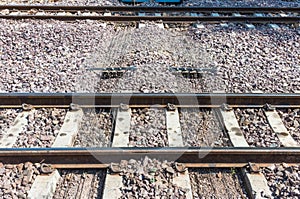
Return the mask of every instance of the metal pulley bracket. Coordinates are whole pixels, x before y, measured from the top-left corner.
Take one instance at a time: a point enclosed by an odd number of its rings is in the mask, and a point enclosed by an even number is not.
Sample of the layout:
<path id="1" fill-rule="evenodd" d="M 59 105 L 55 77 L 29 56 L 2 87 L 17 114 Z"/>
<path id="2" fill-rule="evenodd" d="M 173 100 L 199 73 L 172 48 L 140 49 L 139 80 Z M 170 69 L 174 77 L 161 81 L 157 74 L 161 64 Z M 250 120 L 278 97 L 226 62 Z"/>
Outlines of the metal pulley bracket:
<path id="1" fill-rule="evenodd" d="M 202 74 L 211 74 L 215 75 L 217 71 L 217 69 L 215 68 L 194 68 L 176 67 L 169 67 L 169 71 L 173 73 L 181 73 L 184 77 L 189 78 L 200 78 L 204 75 Z"/>
<path id="2" fill-rule="evenodd" d="M 92 71 L 96 71 L 109 72 L 115 72 L 113 71 L 117 72 L 118 71 L 123 72 L 131 70 L 131 71 L 135 71 L 137 69 L 136 66 L 131 66 L 127 67 L 114 67 L 98 68 L 89 68 L 88 70 Z"/>
<path id="3" fill-rule="evenodd" d="M 104 79 L 114 78 L 118 78 L 122 77 L 125 72 L 130 71 L 135 71 L 137 69 L 136 66 L 130 66 L 128 67 L 115 67 L 99 68 L 90 68 L 87 70 L 94 71 L 101 71 L 101 78 Z"/>

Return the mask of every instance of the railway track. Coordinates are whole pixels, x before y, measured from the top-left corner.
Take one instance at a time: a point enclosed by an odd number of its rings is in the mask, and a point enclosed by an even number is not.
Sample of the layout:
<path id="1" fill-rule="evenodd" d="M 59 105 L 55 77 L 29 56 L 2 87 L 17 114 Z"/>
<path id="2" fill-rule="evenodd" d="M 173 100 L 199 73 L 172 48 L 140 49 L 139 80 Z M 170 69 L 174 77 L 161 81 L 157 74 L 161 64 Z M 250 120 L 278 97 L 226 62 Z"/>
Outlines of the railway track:
<path id="1" fill-rule="evenodd" d="M 75 20 L 84 19 L 100 20 L 114 22 L 128 22 L 151 21 L 162 21 L 166 23 L 180 23 L 203 22 L 212 23 L 229 22 L 233 22 L 237 23 L 241 22 L 258 23 L 298 23 L 300 18 L 299 12 L 300 8 L 279 7 L 275 8 L 271 7 L 242 7 L 238 8 L 234 7 L 149 7 L 107 6 L 32 6 L 4 5 L 0 7 L 0 18 L 13 19 L 25 19 L 27 18 L 42 19 Z"/>
<path id="2" fill-rule="evenodd" d="M 132 94 L 114 93 L 101 94 L 91 93 L 87 94 L 43 93 L 8 93 L 0 95 L 0 197 L 37 198 L 43 197 L 58 198 L 164 198 L 204 198 L 208 197 L 223 198 L 263 198 L 300 197 L 299 188 L 300 160 L 299 102 L 300 94 L 225 94 L 219 93 L 205 94 Z M 262 8 L 178 7 L 125 7 L 73 6 L 0 6 L 0 18 L 9 19 L 46 19 L 69 20 L 88 19 L 112 22 L 127 22 L 158 21 L 166 23 L 195 23 L 199 22 L 216 23 L 234 22 L 239 23 L 295 23 L 299 25 L 299 8 Z M 172 68 L 189 76 L 194 72 L 183 68 Z M 109 78 L 112 72 L 107 68 L 105 72 Z M 118 72 L 113 71 L 118 78 Z"/>
<path id="3" fill-rule="evenodd" d="M 0 156 L 1 163 L 5 165 L 7 170 L 19 167 L 10 165 L 22 165 L 26 172 L 25 178 L 30 180 L 32 185 L 28 194 L 32 199 L 42 194 L 51 195 L 63 194 L 67 197 L 63 189 L 54 193 L 55 187 L 59 180 L 59 173 L 57 169 L 97 169 L 103 173 L 95 175 L 105 175 L 107 167 L 109 172 L 102 178 L 102 184 L 99 188 L 103 198 L 121 198 L 123 193 L 129 194 L 127 188 L 128 184 L 123 184 L 122 179 L 135 180 L 140 179 L 132 168 L 140 168 L 139 164 L 134 160 L 149 161 L 150 166 L 155 161 L 155 176 L 163 176 L 169 179 L 169 186 L 179 186 L 184 192 L 185 198 L 192 198 L 194 194 L 198 193 L 191 184 L 201 176 L 206 179 L 200 170 L 192 170 L 196 168 L 209 168 L 212 174 L 209 178 L 225 184 L 229 176 L 233 176 L 237 173 L 243 177 L 243 183 L 248 191 L 248 197 L 255 198 L 258 193 L 264 192 L 265 196 L 273 196 L 266 179 L 274 169 L 283 163 L 284 168 L 296 168 L 300 161 L 300 152 L 299 143 L 290 135 L 276 109 L 299 109 L 299 94 L 171 94 L 36 94 L 19 94 L 14 93 L 0 95 L 2 109 L 21 109 L 16 116 L 6 132 L 2 133 Z M 199 113 L 203 109 L 211 109 L 216 115 L 217 120 L 229 139 L 230 146 L 222 147 L 217 147 L 213 145 L 201 145 L 194 147 L 184 145 L 180 116 L 183 109 L 196 109 Z M 11 148 L 22 130 L 28 125 L 28 114 L 40 109 L 45 110 L 50 108 L 63 109 L 67 110 L 63 123 L 55 139 L 50 148 Z M 167 145 L 163 147 L 130 147 L 129 134 L 132 123 L 133 110 L 138 108 L 161 109 L 164 113 L 166 129 Z M 100 147 L 87 148 L 73 147 L 74 140 L 79 131 L 81 122 L 87 108 L 96 108 L 114 109 L 112 131 L 110 135 L 111 139 L 109 147 Z M 263 113 L 274 134 L 279 140 L 281 144 L 275 147 L 255 148 L 251 147 L 243 132 L 244 127 L 236 117 L 237 109 L 253 110 L 260 109 Z M 87 191 L 96 180 L 90 172 L 78 174 L 82 180 L 80 187 L 83 191 L 78 195 L 88 197 Z M 149 178 L 149 183 L 160 187 L 158 177 Z M 63 183 L 70 181 L 70 173 L 62 171 L 64 178 Z M 153 174 L 147 170 L 143 175 L 148 176 Z M 225 172 L 224 168 L 231 168 L 230 174 Z M 39 174 L 35 174 L 35 169 L 39 170 Z M 173 193 L 180 195 L 181 191 Z M 140 114 L 148 113 L 136 111 Z M 218 167 L 222 170 L 213 170 Z M 42 185 L 41 181 L 48 182 Z M 235 167 L 236 171 L 231 171 Z M 2 120 L 6 119 L 2 116 Z"/>

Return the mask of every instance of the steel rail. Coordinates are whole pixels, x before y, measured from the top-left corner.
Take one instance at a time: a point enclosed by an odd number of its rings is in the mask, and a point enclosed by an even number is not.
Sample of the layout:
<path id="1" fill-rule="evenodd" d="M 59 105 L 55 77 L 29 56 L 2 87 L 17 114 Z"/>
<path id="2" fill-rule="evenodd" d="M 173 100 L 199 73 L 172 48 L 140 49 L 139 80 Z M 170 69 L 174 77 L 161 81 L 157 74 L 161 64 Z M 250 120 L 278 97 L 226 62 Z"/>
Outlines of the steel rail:
<path id="1" fill-rule="evenodd" d="M 267 23 L 296 23 L 300 21 L 300 16 L 272 17 L 256 17 L 250 16 L 252 17 L 246 16 L 220 16 L 216 17 L 210 16 L 201 16 L 197 17 L 189 16 L 105 16 L 101 15 L 97 16 L 70 15 L 72 16 L 66 15 L 62 16 L 58 15 L 0 15 L 0 18 L 9 19 L 47 19 L 70 20 L 87 20 L 85 19 L 94 20 L 98 20 L 116 22 L 129 22 L 152 21 L 162 21 L 166 23 L 178 23 L 201 22 L 217 23 L 224 22 L 236 22 Z"/>
<path id="2" fill-rule="evenodd" d="M 207 163 L 184 163 L 184 166 L 188 168 L 241 168 L 249 166 L 249 163 L 213 163 L 215 164 Z M 51 167 L 57 169 L 95 169 L 93 168 L 101 169 L 105 169 L 110 167 L 110 164 L 100 163 L 98 164 L 51 164 Z M 259 163 L 251 162 L 254 163 L 260 167 L 268 167 L 277 163 Z M 291 166 L 295 166 L 300 164 L 298 163 L 289 163 L 288 165 Z"/>
<path id="3" fill-rule="evenodd" d="M 16 164 L 29 161 L 30 162 L 42 162 L 67 168 L 76 165 L 92 167 L 92 165 L 107 167 L 107 164 L 114 162 L 118 163 L 122 160 L 139 159 L 146 157 L 153 158 L 160 160 L 174 161 L 186 164 L 201 164 L 210 167 L 215 167 L 219 165 L 232 165 L 236 164 L 239 167 L 247 164 L 250 162 L 254 162 L 258 164 L 265 164 L 280 163 L 284 162 L 290 164 L 300 163 L 300 148 L 215 148 L 193 147 L 191 148 L 44 148 L 40 149 L 36 148 L 26 149 L 0 149 L 0 161 L 4 164 Z"/>
<path id="4" fill-rule="evenodd" d="M 256 12 L 300 12 L 300 7 L 196 7 L 192 6 L 184 7 L 177 7 L 161 6 L 157 7 L 139 6 L 61 6 L 39 5 L 0 5 L 0 9 L 18 10 L 27 11 L 34 9 L 38 10 L 55 11 L 87 11 L 110 12 L 167 12 L 223 12 L 221 13 L 227 12 L 231 13 L 232 12 L 251 13 Z"/>
<path id="5" fill-rule="evenodd" d="M 291 8 L 287 7 L 279 7 L 275 8 L 269 7 L 244 7 L 240 8 L 230 7 L 229 8 L 225 7 L 152 7 L 122 6 L 118 7 L 108 6 L 29 6 L 6 5 L 0 6 L 0 10 L 22 11 L 28 12 L 33 10 L 46 12 L 42 14 L 30 14 L 26 13 L 12 14 L 14 13 L 0 15 L 0 18 L 13 19 L 24 19 L 28 18 L 41 19 L 49 19 L 68 20 L 85 19 L 118 22 L 137 22 L 145 20 L 156 21 L 162 21 L 166 23 L 177 23 L 200 22 L 218 23 L 221 22 L 240 22 L 263 23 L 296 23 L 300 21 L 300 16 L 294 14 L 300 12 L 300 8 L 294 7 Z M 232 13 L 236 12 L 244 14 L 255 13 L 255 12 L 260 13 L 293 13 L 293 16 L 185 16 L 185 13 L 192 13 L 194 12 L 209 13 L 216 12 L 224 14 Z M 78 12 L 97 12 L 98 15 L 88 15 L 78 14 Z M 148 13 L 152 12 L 154 16 L 139 16 L 138 13 L 144 13 L 142 12 Z M 118 13 L 118 15 L 107 16 L 102 14 L 106 12 Z M 154 15 L 156 12 L 172 14 L 164 16 Z M 177 16 L 172 16 L 175 12 Z M 69 14 L 63 13 L 61 12 L 68 12 Z"/>
<path id="6" fill-rule="evenodd" d="M 224 103 L 226 103 L 233 107 L 261 107 L 268 103 L 275 107 L 300 107 L 300 94 L 246 94 L 206 93 L 197 93 L 193 94 L 177 93 L 150 94 L 136 93 L 0 93 L 0 108 L 20 108 L 24 103 L 33 105 L 35 107 L 67 107 L 72 103 L 78 104 L 84 107 L 118 107 L 121 103 L 130 105 L 132 107 L 146 107 L 153 106 L 164 107 L 169 103 L 176 105 L 178 107 L 219 107 Z"/>

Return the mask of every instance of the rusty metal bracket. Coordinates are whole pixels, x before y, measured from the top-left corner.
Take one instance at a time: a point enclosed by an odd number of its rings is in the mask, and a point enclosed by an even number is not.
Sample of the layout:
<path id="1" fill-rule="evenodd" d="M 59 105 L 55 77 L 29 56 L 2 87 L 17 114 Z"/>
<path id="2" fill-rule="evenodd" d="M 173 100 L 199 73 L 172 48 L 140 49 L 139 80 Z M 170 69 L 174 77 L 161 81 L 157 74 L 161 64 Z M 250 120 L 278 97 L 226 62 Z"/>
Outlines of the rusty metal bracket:
<path id="1" fill-rule="evenodd" d="M 99 68 L 89 68 L 88 70 L 94 71 L 96 70 L 104 72 L 125 72 L 129 70 L 134 71 L 137 69 L 136 66 L 130 66 L 128 67 L 115 67 Z"/>
<path id="2" fill-rule="evenodd" d="M 186 166 L 182 163 L 175 162 L 175 167 L 176 171 L 181 173 L 186 171 L 187 170 Z"/>
<path id="3" fill-rule="evenodd" d="M 232 109 L 232 107 L 229 107 L 231 106 L 225 103 L 224 102 L 221 106 L 221 109 L 224 111 L 231 111 Z"/>
<path id="4" fill-rule="evenodd" d="M 248 168 L 250 173 L 259 173 L 260 172 L 260 168 L 259 165 L 258 165 L 254 163 L 249 162 L 247 166 L 247 168 Z"/>
<path id="5" fill-rule="evenodd" d="M 79 105 L 74 103 L 71 103 L 70 105 L 70 109 L 73 111 L 77 111 L 81 109 Z"/>
<path id="6" fill-rule="evenodd" d="M 29 104 L 23 103 L 22 105 L 22 109 L 25 111 L 29 111 L 35 108 L 33 106 Z"/>
<path id="7" fill-rule="evenodd" d="M 133 71 L 137 70 L 136 66 L 131 66 L 127 67 L 115 67 L 99 68 L 90 68 L 87 70 L 92 71 L 101 71 L 101 78 L 104 79 L 117 78 L 121 78 L 125 72 L 129 71 Z"/>
<path id="8" fill-rule="evenodd" d="M 174 104 L 168 103 L 167 106 L 167 110 L 170 111 L 175 111 L 176 110 L 176 106 Z"/>
<path id="9" fill-rule="evenodd" d="M 217 69 L 213 67 L 211 68 L 193 68 L 175 67 L 169 67 L 169 71 L 173 73 L 181 74 L 184 78 L 194 79 L 198 79 L 204 77 L 202 76 L 208 74 L 211 75 L 215 75 L 217 73 Z"/>
<path id="10" fill-rule="evenodd" d="M 125 104 L 121 103 L 119 107 L 120 110 L 123 111 L 127 111 L 129 109 L 129 105 L 127 104 Z"/>
<path id="11" fill-rule="evenodd" d="M 109 167 L 110 171 L 113 173 L 121 173 L 122 171 L 120 165 L 117 163 L 111 163 Z"/>
<path id="12" fill-rule="evenodd" d="M 275 106 L 274 108 L 271 104 L 265 103 L 267 104 L 264 104 L 263 108 L 267 111 L 274 111 L 275 110 Z"/>
<path id="13" fill-rule="evenodd" d="M 54 170 L 54 169 L 51 164 L 42 163 L 41 166 L 41 172 L 45 174 L 48 174 L 53 172 Z"/>

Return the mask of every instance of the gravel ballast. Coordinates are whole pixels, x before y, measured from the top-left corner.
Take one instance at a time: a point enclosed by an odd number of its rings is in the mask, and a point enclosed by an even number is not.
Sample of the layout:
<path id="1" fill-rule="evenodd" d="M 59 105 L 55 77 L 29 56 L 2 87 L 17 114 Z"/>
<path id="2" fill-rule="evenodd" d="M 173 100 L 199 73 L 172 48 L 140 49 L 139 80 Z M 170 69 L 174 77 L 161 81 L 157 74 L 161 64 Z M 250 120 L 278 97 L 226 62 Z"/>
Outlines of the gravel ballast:
<path id="1" fill-rule="evenodd" d="M 235 114 L 241 129 L 248 144 L 252 147 L 279 147 L 282 145 L 281 144 L 278 138 L 274 132 L 271 128 L 263 111 L 263 109 L 235 109 Z"/>
<path id="2" fill-rule="evenodd" d="M 129 146 L 140 147 L 161 147 L 168 146 L 168 141 L 166 125 L 166 115 L 164 109 L 154 108 L 145 108 L 143 109 L 132 109 L 131 124 L 129 134 Z"/>
<path id="3" fill-rule="evenodd" d="M 243 181 L 241 179 L 241 175 L 234 169 L 189 169 L 189 172 L 194 199 L 207 198 L 224 198 L 228 199 L 235 198 L 248 198 L 245 189 L 243 185 Z"/>
<path id="4" fill-rule="evenodd" d="M 210 63 L 210 56 L 206 53 L 199 43 L 194 43 L 192 37 L 183 32 L 171 30 L 162 29 L 150 22 L 145 28 L 123 30 L 126 33 L 120 34 L 111 42 L 108 55 L 109 59 L 104 55 L 97 55 L 93 63 L 106 63 L 99 67 L 107 67 L 132 66 L 137 67 L 135 71 L 127 71 L 121 79 L 101 79 L 99 83 L 101 91 L 107 87 L 109 91 L 116 92 L 131 92 L 154 93 L 169 93 L 188 92 L 192 93 L 205 92 L 210 92 L 214 84 L 218 83 L 215 76 L 207 74 L 203 78 L 197 79 L 188 79 L 179 74 L 170 71 L 170 67 L 202 67 L 211 68 L 205 63 Z M 113 60 L 108 63 L 107 60 Z"/>
<path id="5" fill-rule="evenodd" d="M 61 178 L 57 185 L 53 199 L 72 198 L 82 198 L 101 199 L 102 197 L 105 179 L 106 169 L 83 169 L 79 170 L 61 170 L 60 172 Z"/>
<path id="6" fill-rule="evenodd" d="M 0 140 L 1 140 L 3 136 L 11 126 L 14 123 L 15 119 L 20 111 L 19 109 L 0 109 Z"/>
<path id="7" fill-rule="evenodd" d="M 299 189 L 300 185 L 300 167 L 299 165 L 291 166 L 287 164 L 283 163 L 281 164 L 277 164 L 264 168 L 262 172 L 263 172 L 268 182 L 269 187 L 272 192 L 272 196 L 276 199 L 283 198 L 298 198 L 300 197 L 300 193 Z"/>
<path id="8" fill-rule="evenodd" d="M 111 143 L 110 138 L 111 140 L 112 124 L 112 116 L 110 110 L 100 109 L 86 109 L 85 111 L 84 109 L 84 114 L 83 119 L 80 125 L 80 129 L 76 138 L 75 137 L 74 147 L 109 147 Z"/>
<path id="9" fill-rule="evenodd" d="M 83 73 L 85 70 L 83 64 L 95 49 L 100 53 L 103 49 L 98 47 L 100 42 L 104 45 L 103 37 L 109 40 L 112 31 L 110 27 L 103 28 L 101 23 L 93 21 L 78 21 L 68 22 L 52 20 L 26 20 L 18 21 L 1 19 L 0 21 L 2 28 L 0 35 L 0 71 L 2 75 L 0 82 L 0 92 L 69 92 L 82 91 L 85 89 L 77 86 L 79 81 L 84 78 Z"/>
<path id="10" fill-rule="evenodd" d="M 35 179 L 40 173 L 40 166 L 42 166 L 38 163 L 33 164 L 32 162 L 21 163 L 17 165 L 5 164 L 4 166 L 0 161 L 0 198 L 7 198 L 17 199 L 15 198 L 23 199 L 27 198 L 30 189 Z"/>
<path id="11" fill-rule="evenodd" d="M 298 109 L 277 109 L 278 114 L 280 115 L 285 126 L 295 141 L 296 140 L 300 145 L 300 110 Z"/>
<path id="12" fill-rule="evenodd" d="M 115 25 L 105 25 L 101 22 L 86 20 L 69 22 L 50 20 L 28 20 L 18 21 L 1 19 L 2 30 L 0 34 L 0 71 L 3 77 L 0 81 L 0 91 L 5 92 L 140 92 L 144 93 L 179 92 L 188 92 L 193 93 L 219 91 L 238 93 L 253 92 L 292 93 L 300 91 L 300 83 L 298 75 L 300 64 L 300 55 L 299 41 L 300 30 L 286 26 L 280 26 L 282 29 L 275 30 L 261 24 L 254 30 L 245 29 L 242 25 L 235 25 L 229 24 L 229 28 L 223 28 L 218 25 L 207 25 L 202 29 L 191 28 L 187 31 L 181 28 L 171 29 L 162 29 L 150 23 L 146 28 L 122 27 Z M 203 78 L 197 79 L 189 79 L 168 70 L 170 66 L 183 67 L 217 67 L 218 71 L 215 75 L 205 74 Z M 137 71 L 128 71 L 120 78 L 101 79 L 101 73 L 97 71 L 87 71 L 88 68 L 99 67 L 120 67 L 135 66 Z"/>
<path id="13" fill-rule="evenodd" d="M 215 115 L 211 109 L 201 109 L 203 110 L 187 109 L 181 108 L 180 115 L 180 121 L 182 134 L 183 136 L 184 146 L 205 146 L 212 147 L 231 146 L 228 136 L 222 130 L 219 125 L 219 123 Z"/>
<path id="14" fill-rule="evenodd" d="M 119 170 L 122 177 L 123 186 L 121 189 L 122 196 L 121 199 L 136 198 L 146 199 L 147 198 L 153 199 L 158 198 L 164 198 L 162 199 L 173 198 L 184 199 L 186 191 L 184 188 L 180 187 L 173 183 L 173 179 L 178 173 L 177 167 L 176 167 L 174 162 L 160 161 L 156 159 L 152 159 L 147 157 L 140 160 L 131 159 L 127 161 L 128 160 L 123 160 L 117 164 L 113 163 L 113 168 Z"/>
<path id="15" fill-rule="evenodd" d="M 177 64 L 181 66 L 191 52 L 183 53 L 180 47 L 189 48 L 193 42 L 191 38 L 177 33 L 161 29 L 154 25 L 142 29 L 116 27 L 112 25 L 104 27 L 103 23 L 88 20 L 73 22 L 66 22 L 50 20 L 25 20 L 21 23 L 11 20 L 0 20 L 5 27 L 0 34 L 0 41 L 1 45 L 0 52 L 0 71 L 4 78 L 0 80 L 2 84 L 0 90 L 4 92 L 124 92 L 199 92 L 208 91 L 206 79 L 190 80 L 174 74 L 169 71 L 169 67 Z M 134 72 L 127 71 L 121 79 L 115 78 L 103 79 L 98 71 L 88 71 L 89 68 L 131 66 L 138 67 Z M 195 45 L 192 49 L 196 50 L 199 46 Z M 181 44 L 183 40 L 187 40 L 185 44 Z M 169 52 L 172 48 L 174 52 Z"/>
<path id="16" fill-rule="evenodd" d="M 60 129 L 63 124 L 65 115 L 66 115 L 67 109 L 45 108 L 37 109 L 32 111 L 28 116 L 28 124 L 24 130 L 20 133 L 16 142 L 13 147 L 20 148 L 44 147 L 51 147 L 55 139 L 58 134 Z"/>
<path id="17" fill-rule="evenodd" d="M 227 28 L 223 28 L 219 26 L 208 25 L 203 29 L 195 29 L 193 33 L 197 41 L 202 43 L 213 58 L 216 66 L 218 66 L 218 73 L 219 77 L 222 81 L 221 85 L 225 86 L 225 92 L 242 93 L 256 92 L 273 93 L 293 93 L 300 90 L 300 80 L 298 76 L 300 65 L 300 59 L 299 55 L 300 51 L 299 45 L 300 37 L 300 30 L 295 29 L 288 26 L 283 26 L 279 29 L 275 30 L 267 26 L 257 25 L 256 29 L 251 30 L 247 29 L 242 25 L 231 25 Z"/>

